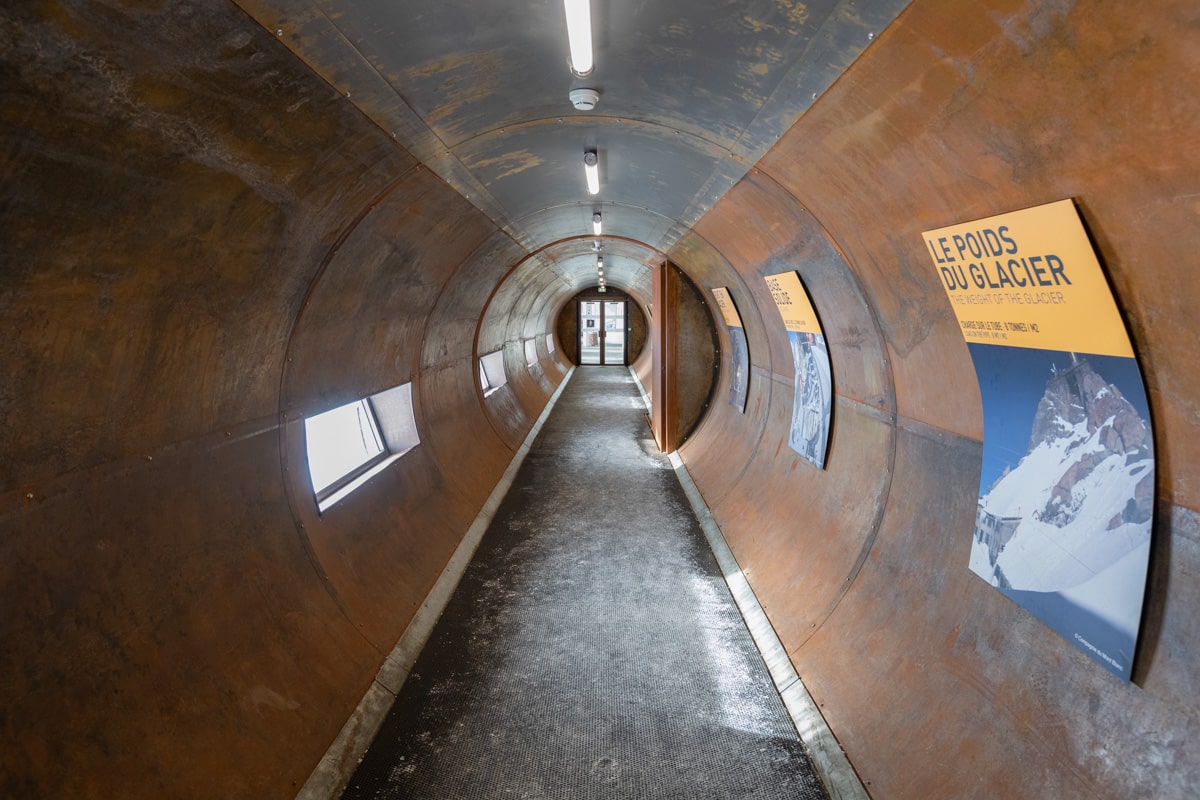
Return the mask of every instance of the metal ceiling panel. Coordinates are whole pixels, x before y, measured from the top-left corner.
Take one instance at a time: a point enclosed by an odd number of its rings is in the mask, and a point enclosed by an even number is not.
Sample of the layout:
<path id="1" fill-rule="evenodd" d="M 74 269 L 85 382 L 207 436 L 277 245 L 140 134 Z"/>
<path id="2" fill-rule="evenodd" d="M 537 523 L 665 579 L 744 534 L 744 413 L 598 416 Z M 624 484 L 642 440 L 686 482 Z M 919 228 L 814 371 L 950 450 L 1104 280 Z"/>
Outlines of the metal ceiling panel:
<path id="1" fill-rule="evenodd" d="M 604 233 L 637 239 L 662 252 L 670 249 L 751 167 L 906 5 L 904 0 L 591 0 L 596 69 L 584 79 L 571 72 L 562 0 L 236 0 L 242 7 L 433 171 L 530 252 L 589 230 L 591 209 L 598 204 L 613 209 Z M 602 184 L 598 197 L 586 194 L 581 159 L 589 146 L 599 152 Z M 596 89 L 601 97 L 594 111 L 575 110 L 566 95 L 580 86 Z"/>

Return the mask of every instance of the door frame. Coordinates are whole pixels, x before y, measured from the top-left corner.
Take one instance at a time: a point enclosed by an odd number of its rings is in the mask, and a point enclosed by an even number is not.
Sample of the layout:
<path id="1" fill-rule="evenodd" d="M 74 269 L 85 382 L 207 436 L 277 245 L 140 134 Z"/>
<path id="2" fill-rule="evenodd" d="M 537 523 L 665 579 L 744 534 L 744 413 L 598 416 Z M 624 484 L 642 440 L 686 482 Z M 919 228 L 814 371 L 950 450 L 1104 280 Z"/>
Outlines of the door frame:
<path id="1" fill-rule="evenodd" d="M 584 295 L 575 297 L 576 305 L 576 343 L 579 366 L 614 366 L 606 362 L 606 346 L 607 332 L 605 328 L 605 303 L 619 303 L 623 304 L 622 323 L 622 343 L 621 362 L 616 366 L 627 366 L 629 362 L 629 336 L 630 332 L 629 317 L 629 298 L 623 294 L 611 296 L 597 292 L 591 292 Z M 583 359 L 583 337 L 587 329 L 583 327 L 583 312 L 582 303 L 596 302 L 600 304 L 599 327 L 599 364 L 584 364 Z"/>

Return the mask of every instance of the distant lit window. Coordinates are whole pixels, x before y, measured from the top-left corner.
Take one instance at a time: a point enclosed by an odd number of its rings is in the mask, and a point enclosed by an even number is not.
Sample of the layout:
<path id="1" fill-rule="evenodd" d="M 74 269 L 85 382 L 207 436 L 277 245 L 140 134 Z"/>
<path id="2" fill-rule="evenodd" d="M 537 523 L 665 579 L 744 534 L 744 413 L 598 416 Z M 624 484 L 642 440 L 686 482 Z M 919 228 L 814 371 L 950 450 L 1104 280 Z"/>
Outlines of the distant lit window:
<path id="1" fill-rule="evenodd" d="M 320 511 L 324 511 L 347 496 L 419 443 L 412 406 L 411 383 L 399 386 L 310 417 L 305 419 L 306 449 L 312 486 Z"/>
<path id="2" fill-rule="evenodd" d="M 491 394 L 507 383 L 507 378 L 504 368 L 503 351 L 496 351 L 480 358 L 479 363 L 480 382 L 485 397 Z"/>
<path id="3" fill-rule="evenodd" d="M 537 363 L 538 358 L 535 339 L 529 339 L 524 342 L 525 357 L 526 365 L 530 367 Z"/>
<path id="4" fill-rule="evenodd" d="M 552 354 L 555 352 L 555 338 L 553 333 L 551 333 L 546 335 L 546 339 L 547 351 Z"/>

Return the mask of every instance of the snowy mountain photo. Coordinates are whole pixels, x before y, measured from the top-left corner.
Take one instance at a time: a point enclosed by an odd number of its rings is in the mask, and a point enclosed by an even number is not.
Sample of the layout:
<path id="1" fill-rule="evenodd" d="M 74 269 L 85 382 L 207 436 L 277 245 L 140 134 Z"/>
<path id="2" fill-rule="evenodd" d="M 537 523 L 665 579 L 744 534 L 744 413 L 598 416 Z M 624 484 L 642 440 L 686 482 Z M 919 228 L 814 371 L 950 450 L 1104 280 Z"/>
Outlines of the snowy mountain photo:
<path id="1" fill-rule="evenodd" d="M 972 571 L 1011 597 L 1113 671 L 1127 675 L 1138 630 L 1149 550 L 1154 498 L 1154 450 L 1142 384 L 1133 359 L 978 345 L 971 345 L 985 405 L 984 462 L 970 562 Z M 1040 382 L 1042 396 L 1033 403 L 1033 389 Z"/>

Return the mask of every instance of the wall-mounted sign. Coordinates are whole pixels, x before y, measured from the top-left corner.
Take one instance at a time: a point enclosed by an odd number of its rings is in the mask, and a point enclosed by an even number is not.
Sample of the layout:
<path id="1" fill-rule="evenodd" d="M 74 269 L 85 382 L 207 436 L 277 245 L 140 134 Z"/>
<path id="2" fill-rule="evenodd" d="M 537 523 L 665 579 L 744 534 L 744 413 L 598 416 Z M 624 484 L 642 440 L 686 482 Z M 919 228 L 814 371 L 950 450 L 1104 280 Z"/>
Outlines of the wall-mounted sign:
<path id="1" fill-rule="evenodd" d="M 824 468 L 832 411 L 832 386 L 830 361 L 826 341 L 810 299 L 796 272 L 786 272 L 764 278 L 787 331 L 795 369 L 795 387 L 789 446 L 819 468 Z"/>
<path id="2" fill-rule="evenodd" d="M 733 300 L 726 288 L 714 288 L 712 291 L 727 327 L 731 345 L 731 356 L 732 374 L 729 393 L 729 403 L 740 412 L 744 413 L 747 396 L 749 372 L 748 346 L 743 325 Z"/>
<path id="3" fill-rule="evenodd" d="M 1109 671 L 1129 680 L 1142 609 L 1154 505 L 1154 450 L 1145 389 L 1118 309 L 1071 200 L 1062 201 L 924 233 L 926 247 L 967 342 L 980 383 L 984 424 L 983 460 L 969 569 L 1029 611 Z"/>

